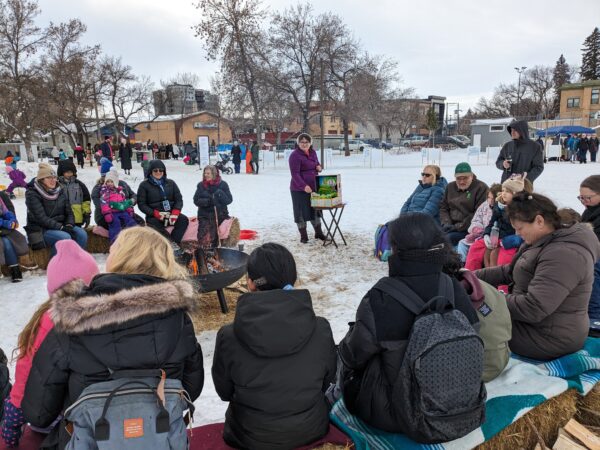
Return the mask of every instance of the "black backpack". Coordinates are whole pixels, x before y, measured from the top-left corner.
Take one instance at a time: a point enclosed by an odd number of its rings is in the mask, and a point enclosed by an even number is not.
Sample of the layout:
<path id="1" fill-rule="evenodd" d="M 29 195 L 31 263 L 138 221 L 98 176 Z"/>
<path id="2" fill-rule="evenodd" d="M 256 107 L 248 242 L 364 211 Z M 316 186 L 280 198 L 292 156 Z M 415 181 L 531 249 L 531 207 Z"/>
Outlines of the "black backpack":
<path id="1" fill-rule="evenodd" d="M 461 438 L 481 425 L 485 419 L 486 390 L 482 378 L 484 362 L 484 344 L 463 313 L 455 308 L 452 280 L 446 275 L 441 273 L 438 295 L 425 302 L 407 285 L 398 279 L 384 278 L 373 287 L 385 293 L 416 315 L 398 376 L 393 386 L 391 402 L 405 434 L 415 441 L 423 443 L 439 443 Z"/>

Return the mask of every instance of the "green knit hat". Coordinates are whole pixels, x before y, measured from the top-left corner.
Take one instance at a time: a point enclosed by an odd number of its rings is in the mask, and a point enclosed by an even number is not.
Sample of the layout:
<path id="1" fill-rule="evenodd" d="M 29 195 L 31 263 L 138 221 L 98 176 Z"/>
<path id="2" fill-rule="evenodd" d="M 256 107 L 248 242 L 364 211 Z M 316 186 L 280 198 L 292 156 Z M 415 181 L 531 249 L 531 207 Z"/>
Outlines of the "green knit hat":
<path id="1" fill-rule="evenodd" d="M 455 175 L 458 174 L 471 174 L 472 170 L 470 164 L 466 162 L 461 162 L 456 166 L 455 171 Z"/>

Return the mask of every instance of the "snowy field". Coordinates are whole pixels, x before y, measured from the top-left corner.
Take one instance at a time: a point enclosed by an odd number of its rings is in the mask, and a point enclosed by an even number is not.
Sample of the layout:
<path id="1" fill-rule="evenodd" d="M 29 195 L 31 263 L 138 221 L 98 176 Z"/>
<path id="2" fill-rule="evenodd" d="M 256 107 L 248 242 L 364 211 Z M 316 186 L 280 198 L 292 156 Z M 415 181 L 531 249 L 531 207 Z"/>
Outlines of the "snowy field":
<path id="1" fill-rule="evenodd" d="M 297 230 L 293 221 L 287 165 L 284 159 L 273 160 L 267 151 L 259 175 L 227 175 L 223 177 L 229 184 L 234 200 L 229 209 L 231 214 L 239 218 L 242 228 L 257 230 L 260 238 L 246 243 L 246 251 L 251 251 L 255 246 L 265 242 L 277 242 L 287 246 L 295 256 L 298 266 L 301 286 L 310 290 L 316 312 L 330 321 L 336 342 L 343 337 L 363 295 L 379 278 L 386 275 L 387 265 L 377 261 L 371 256 L 375 227 L 395 217 L 406 199 L 415 188 L 423 165 L 420 152 L 401 155 L 383 155 L 376 150 L 369 160 L 358 154 L 347 158 L 335 154 L 328 162 L 325 174 L 341 174 L 344 200 L 347 205 L 340 224 L 349 246 L 337 248 L 330 246 L 324 248 L 312 239 L 308 244 L 300 244 Z M 0 345 L 8 355 L 16 345 L 17 336 L 39 304 L 47 299 L 45 272 L 26 273 L 23 283 L 13 284 L 6 278 L 0 279 Z M 569 206 L 582 213 L 583 208 L 577 199 L 579 183 L 587 176 L 598 173 L 599 165 L 589 163 L 585 165 L 552 162 L 547 164 L 544 172 L 535 184 L 535 190 L 552 198 L 560 207 Z M 195 424 L 202 424 L 223 421 L 226 403 L 221 402 L 215 392 L 210 374 L 216 330 L 202 333 L 198 336 L 204 353 L 205 387 L 196 404 Z M 201 173 L 197 167 L 184 166 L 180 161 L 166 161 L 168 177 L 177 182 L 184 196 L 184 213 L 190 216 L 196 215 L 192 199 Z M 469 160 L 478 178 L 489 184 L 500 180 L 501 172 L 483 156 Z M 441 159 L 442 173 L 449 181 L 453 181 L 453 168 L 459 162 L 468 160 L 463 149 L 443 153 Z M 85 182 L 90 190 L 98 177 L 98 169 L 87 167 L 79 173 L 79 179 Z M 142 171 L 139 165 L 135 163 L 131 176 L 122 176 L 135 190 L 141 181 Z M 26 224 L 24 198 L 14 201 L 21 226 Z M 8 184 L 3 168 L 0 173 L 0 184 Z M 35 172 L 34 166 L 26 168 L 28 181 Z M 95 255 L 100 265 L 104 267 L 105 255 Z M 309 238 L 313 236 L 309 224 Z"/>

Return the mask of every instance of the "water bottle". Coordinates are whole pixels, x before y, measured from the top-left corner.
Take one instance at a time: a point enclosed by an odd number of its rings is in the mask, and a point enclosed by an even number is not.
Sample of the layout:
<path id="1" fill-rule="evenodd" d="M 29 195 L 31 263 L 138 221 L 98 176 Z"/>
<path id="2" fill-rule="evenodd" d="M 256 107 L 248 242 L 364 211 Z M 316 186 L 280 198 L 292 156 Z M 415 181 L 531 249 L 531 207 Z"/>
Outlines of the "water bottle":
<path id="1" fill-rule="evenodd" d="M 499 235 L 499 230 L 498 223 L 499 222 L 495 221 L 490 234 L 490 241 L 491 243 L 493 248 L 497 248 L 498 247 Z"/>

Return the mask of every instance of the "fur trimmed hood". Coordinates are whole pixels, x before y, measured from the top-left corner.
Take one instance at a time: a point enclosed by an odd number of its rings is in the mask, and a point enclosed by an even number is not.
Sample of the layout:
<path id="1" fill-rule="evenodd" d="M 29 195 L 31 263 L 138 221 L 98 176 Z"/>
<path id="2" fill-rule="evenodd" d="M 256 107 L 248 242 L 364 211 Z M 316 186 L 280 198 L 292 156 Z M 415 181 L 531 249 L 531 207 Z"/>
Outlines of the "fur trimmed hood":
<path id="1" fill-rule="evenodd" d="M 98 291 L 92 287 L 88 288 L 81 280 L 75 280 L 68 283 L 54 293 L 50 298 L 51 302 L 50 315 L 58 331 L 70 334 L 79 334 L 91 331 L 96 331 L 108 326 L 122 324 L 144 316 L 164 314 L 170 311 L 179 310 L 191 311 L 195 304 L 194 298 L 195 292 L 191 284 L 183 280 L 171 281 L 160 280 L 155 278 L 153 282 L 128 286 L 126 276 L 123 289 L 114 291 Z M 98 277 L 113 277 L 117 275 L 107 274 Z"/>

